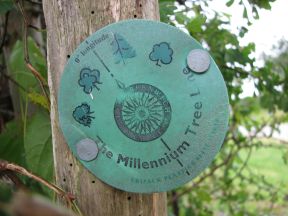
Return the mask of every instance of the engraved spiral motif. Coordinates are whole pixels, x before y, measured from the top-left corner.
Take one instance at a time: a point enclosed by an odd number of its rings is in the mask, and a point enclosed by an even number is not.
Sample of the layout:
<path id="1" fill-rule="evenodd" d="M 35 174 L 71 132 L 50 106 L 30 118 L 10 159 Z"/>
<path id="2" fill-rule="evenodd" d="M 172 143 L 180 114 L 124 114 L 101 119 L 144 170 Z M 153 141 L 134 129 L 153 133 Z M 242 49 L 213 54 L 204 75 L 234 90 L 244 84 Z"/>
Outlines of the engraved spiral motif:
<path id="1" fill-rule="evenodd" d="M 153 140 L 161 136 L 167 129 L 169 125 L 171 118 L 171 106 L 163 92 L 157 88 L 151 85 L 147 84 L 137 83 L 139 84 L 134 84 L 125 89 L 123 94 L 119 96 L 114 106 L 114 115 L 115 121 L 118 127 L 124 135 L 125 134 L 128 138 L 141 142 L 144 142 Z"/>

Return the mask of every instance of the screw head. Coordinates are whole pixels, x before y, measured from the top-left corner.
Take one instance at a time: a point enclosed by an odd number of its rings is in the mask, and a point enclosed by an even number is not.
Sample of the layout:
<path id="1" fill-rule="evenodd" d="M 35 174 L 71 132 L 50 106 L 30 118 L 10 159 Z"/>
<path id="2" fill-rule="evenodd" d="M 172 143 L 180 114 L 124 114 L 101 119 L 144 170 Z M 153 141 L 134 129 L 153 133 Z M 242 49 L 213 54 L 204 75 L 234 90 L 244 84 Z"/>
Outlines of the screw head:
<path id="1" fill-rule="evenodd" d="M 189 68 L 193 71 L 197 73 L 201 73 L 205 72 L 209 69 L 211 60 L 210 61 L 210 56 L 208 52 L 204 50 L 200 49 L 193 49 L 195 50 L 191 50 L 187 57 L 187 63 Z"/>
<path id="2" fill-rule="evenodd" d="M 86 138 L 81 140 L 76 144 L 76 149 L 78 157 L 82 160 L 86 161 L 90 161 L 94 160 L 97 156 L 99 151 L 98 148 L 97 144 L 92 139 Z"/>

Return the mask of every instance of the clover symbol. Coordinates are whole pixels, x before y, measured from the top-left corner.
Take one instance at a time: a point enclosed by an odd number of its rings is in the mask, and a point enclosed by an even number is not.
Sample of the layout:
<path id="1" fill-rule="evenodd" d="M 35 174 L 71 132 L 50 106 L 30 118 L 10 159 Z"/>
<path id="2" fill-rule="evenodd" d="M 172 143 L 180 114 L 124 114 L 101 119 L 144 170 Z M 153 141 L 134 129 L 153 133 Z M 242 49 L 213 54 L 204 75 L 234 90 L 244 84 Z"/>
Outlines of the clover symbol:
<path id="1" fill-rule="evenodd" d="M 82 103 L 81 105 L 76 107 L 73 112 L 73 118 L 79 123 L 85 126 L 86 126 L 90 127 L 91 123 L 94 118 L 91 114 L 95 113 L 90 111 L 90 106 L 86 103 Z"/>
<path id="2" fill-rule="evenodd" d="M 90 94 L 92 92 L 93 88 L 96 88 L 98 90 L 100 90 L 97 85 L 98 84 L 102 84 L 100 81 L 100 74 L 99 70 L 95 69 L 96 70 L 92 70 L 89 68 L 83 68 L 80 72 L 80 80 L 79 78 L 78 83 L 82 88 L 83 86 L 83 90 L 86 94 Z"/>
<path id="3" fill-rule="evenodd" d="M 152 52 L 149 55 L 149 59 L 152 61 L 156 61 L 156 65 L 158 66 L 162 66 L 159 64 L 159 60 L 162 64 L 170 64 L 172 60 L 173 51 L 170 47 L 170 45 L 166 42 L 162 42 L 158 44 L 154 44 Z"/>

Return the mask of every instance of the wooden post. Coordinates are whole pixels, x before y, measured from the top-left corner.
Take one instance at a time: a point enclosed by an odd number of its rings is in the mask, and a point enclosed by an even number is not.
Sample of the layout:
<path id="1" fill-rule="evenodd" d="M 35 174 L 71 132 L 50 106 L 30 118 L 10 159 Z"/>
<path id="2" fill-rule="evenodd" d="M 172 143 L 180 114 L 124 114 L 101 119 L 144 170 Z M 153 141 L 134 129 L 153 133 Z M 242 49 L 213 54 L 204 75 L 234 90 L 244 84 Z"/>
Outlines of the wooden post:
<path id="1" fill-rule="evenodd" d="M 115 189 L 105 184 L 96 178 L 91 174 L 74 158 L 65 141 L 59 126 L 57 104 L 57 95 L 60 79 L 66 63 L 70 55 L 79 44 L 88 36 L 100 28 L 111 23 L 124 19 L 141 18 L 159 20 L 159 15 L 158 0 L 75 0 L 71 1 L 67 0 L 43 0 L 44 13 L 47 27 L 48 78 L 51 95 L 51 115 L 56 182 L 59 186 L 75 195 L 79 206 L 85 216 L 167 216 L 166 199 L 166 193 L 161 193 L 148 195 L 129 193 Z M 73 91 L 70 96 L 73 97 Z"/>

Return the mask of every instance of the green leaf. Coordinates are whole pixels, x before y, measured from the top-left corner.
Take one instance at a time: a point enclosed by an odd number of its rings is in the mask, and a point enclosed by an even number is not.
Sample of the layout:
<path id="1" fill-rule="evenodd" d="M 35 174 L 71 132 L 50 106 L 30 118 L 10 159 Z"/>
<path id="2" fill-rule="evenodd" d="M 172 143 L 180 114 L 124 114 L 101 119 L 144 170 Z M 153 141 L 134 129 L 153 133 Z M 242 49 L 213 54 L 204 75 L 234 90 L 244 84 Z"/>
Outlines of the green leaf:
<path id="1" fill-rule="evenodd" d="M 0 159 L 3 159 L 23 166 L 25 163 L 25 156 L 23 140 L 23 133 L 20 122 L 14 120 L 7 123 L 6 122 L 5 128 L 0 135 Z"/>
<path id="2" fill-rule="evenodd" d="M 41 111 L 39 111 L 34 114 L 30 120 L 28 120 L 27 125 L 26 135 L 24 138 L 24 144 L 26 155 L 26 159 L 28 168 L 34 173 L 49 181 L 52 181 L 53 173 L 53 164 L 52 145 L 51 130 L 50 119 L 48 113 Z"/>
<path id="3" fill-rule="evenodd" d="M 260 0 L 262 1 L 257 1 L 257 5 L 261 8 L 263 8 L 269 10 L 271 9 L 271 5 L 269 0 Z"/>
<path id="4" fill-rule="evenodd" d="M 226 6 L 230 7 L 234 2 L 234 0 L 229 0 L 226 4 Z"/>
<path id="5" fill-rule="evenodd" d="M 178 9 L 177 8 L 174 4 L 174 2 L 168 1 L 164 1 L 159 3 L 160 13 L 160 20 L 163 22 L 170 23 L 169 15 L 173 15 L 174 14 L 174 10 Z"/>
<path id="6" fill-rule="evenodd" d="M 194 213 L 192 208 L 186 208 L 185 211 L 185 216 L 193 216 L 196 214 Z"/>
<path id="7" fill-rule="evenodd" d="M 41 92 L 39 87 L 38 82 L 32 73 L 26 66 L 24 59 L 23 42 L 18 40 L 13 47 L 9 58 L 8 63 L 9 70 L 13 79 L 26 89 L 27 91 L 31 91 L 33 90 L 37 92 Z M 33 39 L 29 37 L 27 42 L 30 60 L 31 62 L 43 77 L 46 78 L 47 76 L 47 70 L 45 58 L 43 56 L 39 48 Z M 26 93 L 19 89 L 22 96 L 24 96 Z"/>
<path id="8" fill-rule="evenodd" d="M 199 15 L 195 17 L 192 21 L 187 24 L 187 29 L 188 29 L 190 33 L 197 33 L 202 31 L 201 26 L 202 28 L 202 26 L 206 21 L 206 17 L 202 15 Z"/>
<path id="9" fill-rule="evenodd" d="M 259 14 L 257 8 L 254 6 L 253 5 L 252 12 L 253 16 L 255 19 L 259 19 Z"/>
<path id="10" fill-rule="evenodd" d="M 13 9 L 14 5 L 13 7 L 13 3 L 12 0 L 1 0 L 0 3 L 0 15 L 3 14 L 4 14 L 12 9 Z"/>
<path id="11" fill-rule="evenodd" d="M 238 202 L 243 203 L 248 199 L 249 195 L 246 191 L 242 190 L 236 194 L 236 197 L 235 197 Z"/>
<path id="12" fill-rule="evenodd" d="M 203 201 L 208 202 L 210 202 L 212 199 L 210 194 L 205 190 L 200 190 L 198 191 L 197 192 L 197 197 Z"/>
<path id="13" fill-rule="evenodd" d="M 177 12 L 176 14 L 175 12 L 175 17 L 176 21 L 180 24 L 183 24 L 189 21 L 189 19 L 185 14 L 184 16 L 183 12 Z"/>
<path id="14" fill-rule="evenodd" d="M 36 92 L 30 92 L 32 93 L 28 93 L 28 97 L 30 100 L 30 101 L 43 107 L 44 108 L 49 111 L 49 103 L 46 97 L 43 95 Z"/>
<path id="15" fill-rule="evenodd" d="M 285 151 L 282 156 L 283 161 L 285 165 L 288 165 L 288 151 Z"/>
<path id="16" fill-rule="evenodd" d="M 243 13 L 243 17 L 246 18 L 248 18 L 248 15 L 246 7 L 244 7 Z"/>
<path id="17" fill-rule="evenodd" d="M 244 37 L 245 35 L 248 31 L 249 30 L 245 27 L 241 27 L 239 34 L 240 37 Z"/>

